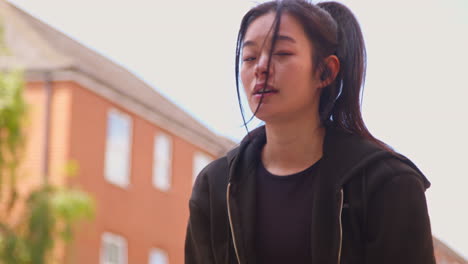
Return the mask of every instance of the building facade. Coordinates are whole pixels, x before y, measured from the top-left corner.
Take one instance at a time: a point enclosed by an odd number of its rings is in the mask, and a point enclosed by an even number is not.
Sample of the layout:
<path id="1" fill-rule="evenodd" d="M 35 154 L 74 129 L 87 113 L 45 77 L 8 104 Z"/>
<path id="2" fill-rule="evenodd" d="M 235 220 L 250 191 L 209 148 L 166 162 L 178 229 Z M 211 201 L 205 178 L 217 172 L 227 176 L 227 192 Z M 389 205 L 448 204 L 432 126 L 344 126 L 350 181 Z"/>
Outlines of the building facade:
<path id="1" fill-rule="evenodd" d="M 436 261 L 437 264 L 468 264 L 468 260 L 467 262 L 463 257 L 458 254 L 437 238 L 433 238 L 434 246 L 434 250 Z"/>
<path id="2" fill-rule="evenodd" d="M 152 264 L 183 263 L 183 249 L 188 216 L 188 200 L 195 177 L 205 165 L 234 146 L 234 142 L 215 134 L 125 69 L 75 41 L 5 1 L 0 0 L 0 11 L 4 32 L 4 38 L 10 54 L 0 57 L 1 70 L 20 68 L 25 71 L 26 84 L 25 95 L 29 108 L 26 155 L 24 173 L 30 176 L 26 184 L 22 184 L 23 195 L 36 186 L 47 181 L 58 186 L 73 186 L 88 192 L 96 202 L 96 215 L 94 220 L 79 225 L 73 245 L 60 248 L 58 255 L 70 263 L 92 263 L 107 264 L 148 263 Z M 64 177 L 63 167 L 70 161 L 76 161 L 79 167 L 78 176 L 71 178 Z"/>

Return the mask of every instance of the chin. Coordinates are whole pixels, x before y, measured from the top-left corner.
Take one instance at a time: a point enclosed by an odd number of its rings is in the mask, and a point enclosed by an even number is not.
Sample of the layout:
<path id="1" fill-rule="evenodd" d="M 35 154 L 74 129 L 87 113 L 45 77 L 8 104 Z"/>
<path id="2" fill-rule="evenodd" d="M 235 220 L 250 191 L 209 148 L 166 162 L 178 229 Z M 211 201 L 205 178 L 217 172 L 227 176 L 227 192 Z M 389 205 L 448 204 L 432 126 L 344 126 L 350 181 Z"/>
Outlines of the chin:
<path id="1" fill-rule="evenodd" d="M 262 104 L 255 115 L 256 118 L 266 123 L 273 122 L 277 122 L 281 120 L 288 119 L 288 113 L 285 109 L 279 109 L 278 104 Z M 257 105 L 249 105 L 252 112 L 253 113 L 255 112 Z M 290 116 L 289 116 L 290 119 L 292 117 Z"/>
<path id="2" fill-rule="evenodd" d="M 265 123 L 271 123 L 280 121 L 285 119 L 286 118 L 282 115 L 278 113 L 274 113 L 270 112 L 271 113 L 263 112 L 260 111 L 254 116 L 258 119 L 264 122 Z"/>

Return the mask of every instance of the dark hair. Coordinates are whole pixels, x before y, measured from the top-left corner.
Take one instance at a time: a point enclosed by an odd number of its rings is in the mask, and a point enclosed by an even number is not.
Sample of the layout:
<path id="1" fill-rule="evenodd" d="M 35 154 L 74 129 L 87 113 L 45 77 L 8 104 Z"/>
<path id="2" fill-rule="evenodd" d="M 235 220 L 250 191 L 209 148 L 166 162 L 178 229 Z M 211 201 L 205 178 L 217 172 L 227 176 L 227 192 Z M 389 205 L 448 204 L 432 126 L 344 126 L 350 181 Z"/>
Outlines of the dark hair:
<path id="1" fill-rule="evenodd" d="M 239 72 L 242 44 L 248 27 L 257 18 L 271 12 L 277 12 L 272 26 L 273 34 L 266 72 L 269 73 L 271 58 L 275 46 L 281 20 L 281 14 L 285 12 L 295 17 L 301 24 L 309 40 L 313 43 L 314 49 L 312 61 L 315 66 L 314 71 L 321 71 L 320 78 L 325 79 L 330 77 L 330 72 L 323 60 L 331 55 L 337 56 L 340 62 L 340 69 L 336 77 L 328 86 L 323 88 L 320 96 L 319 107 L 320 120 L 324 126 L 333 126 L 344 131 L 361 136 L 375 142 L 382 147 L 389 149 L 386 145 L 372 136 L 366 127 L 362 118 L 361 110 L 362 90 L 366 69 L 366 50 L 361 30 L 358 21 L 350 10 L 342 4 L 335 2 L 323 2 L 316 5 L 304 0 L 278 0 L 264 3 L 257 6 L 248 11 L 243 18 L 238 34 L 236 50 L 236 65 L 235 69 L 237 94 L 243 120 L 245 127 L 247 124 L 240 99 L 239 88 Z M 255 115 L 261 103 L 261 100 L 254 114 Z M 268 82 L 268 73 L 266 77 Z"/>

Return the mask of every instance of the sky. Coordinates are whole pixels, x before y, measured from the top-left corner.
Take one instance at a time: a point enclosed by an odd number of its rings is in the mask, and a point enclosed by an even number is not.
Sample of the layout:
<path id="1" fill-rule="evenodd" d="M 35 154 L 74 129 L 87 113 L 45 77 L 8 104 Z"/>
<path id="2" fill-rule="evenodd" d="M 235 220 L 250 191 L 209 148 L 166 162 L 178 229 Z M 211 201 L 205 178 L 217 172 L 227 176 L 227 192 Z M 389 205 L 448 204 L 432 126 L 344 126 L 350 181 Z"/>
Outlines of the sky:
<path id="1" fill-rule="evenodd" d="M 401 1 L 342 0 L 355 13 L 361 25 L 366 43 L 368 56 L 368 68 L 362 109 L 365 121 L 371 133 L 414 161 L 431 182 L 433 186 L 426 192 L 433 233 L 468 260 L 468 212 L 467 207 L 468 165 L 468 86 L 466 82 L 468 55 L 468 0 L 423 0 Z M 237 141 L 245 134 L 236 98 L 234 72 L 235 41 L 241 18 L 250 7 L 261 1 L 241 0 L 180 0 L 176 1 L 144 0 L 85 0 L 75 1 L 53 0 L 10 0 L 16 5 L 131 71 L 215 132 Z"/>

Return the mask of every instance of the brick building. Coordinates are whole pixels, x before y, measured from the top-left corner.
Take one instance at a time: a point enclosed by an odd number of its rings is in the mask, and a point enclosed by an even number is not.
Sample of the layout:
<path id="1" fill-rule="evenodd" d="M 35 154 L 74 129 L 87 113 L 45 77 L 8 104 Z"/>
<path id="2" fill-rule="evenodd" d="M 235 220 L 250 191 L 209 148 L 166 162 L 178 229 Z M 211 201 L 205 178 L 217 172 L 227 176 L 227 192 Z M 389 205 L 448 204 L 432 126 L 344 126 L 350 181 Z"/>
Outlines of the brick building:
<path id="1" fill-rule="evenodd" d="M 25 71 L 26 85 L 25 96 L 30 107 L 28 138 L 24 168 L 26 174 L 32 176 L 20 186 L 23 194 L 35 186 L 46 181 L 59 185 L 75 185 L 91 194 L 97 202 L 97 213 L 95 219 L 80 228 L 73 246 L 64 251 L 69 263 L 98 263 L 105 264 L 142 263 L 160 264 L 167 263 L 183 263 L 183 249 L 188 213 L 188 200 L 195 175 L 211 160 L 225 153 L 234 143 L 215 134 L 158 93 L 151 87 L 123 68 L 66 36 L 5 1 L 0 0 L 0 17 L 4 32 L 4 41 L 10 52 L 0 58 L 0 69 L 22 67 Z M 79 165 L 79 176 L 69 180 L 63 176 L 63 166 L 70 160 L 75 160 Z"/>
<path id="2" fill-rule="evenodd" d="M 434 251 L 436 259 L 437 264 L 468 264 L 468 262 L 445 244 L 443 242 L 436 238 L 433 239 L 434 245 Z"/>
<path id="3" fill-rule="evenodd" d="M 92 194 L 97 203 L 97 215 L 93 221 L 81 227 L 73 246 L 63 251 L 68 263 L 91 263 L 108 264 L 147 263 L 152 264 L 183 263 L 183 246 L 188 215 L 187 202 L 195 176 L 209 161 L 225 153 L 234 143 L 213 133 L 128 71 L 7 2 L 0 0 L 0 21 L 4 29 L 4 39 L 10 51 L 9 55 L 0 57 L 0 69 L 20 67 L 24 69 L 27 81 L 25 95 L 31 107 L 28 132 L 27 157 L 24 166 L 25 173 L 35 177 L 29 178 L 27 184 L 22 184 L 20 190 L 23 194 L 38 184 L 48 181 L 60 185 L 75 185 Z M 462 264 L 468 263 L 440 241 L 434 238 L 435 252 L 438 264 Z M 78 178 L 69 180 L 64 177 L 61 168 L 70 160 L 76 160 L 80 168 Z"/>

